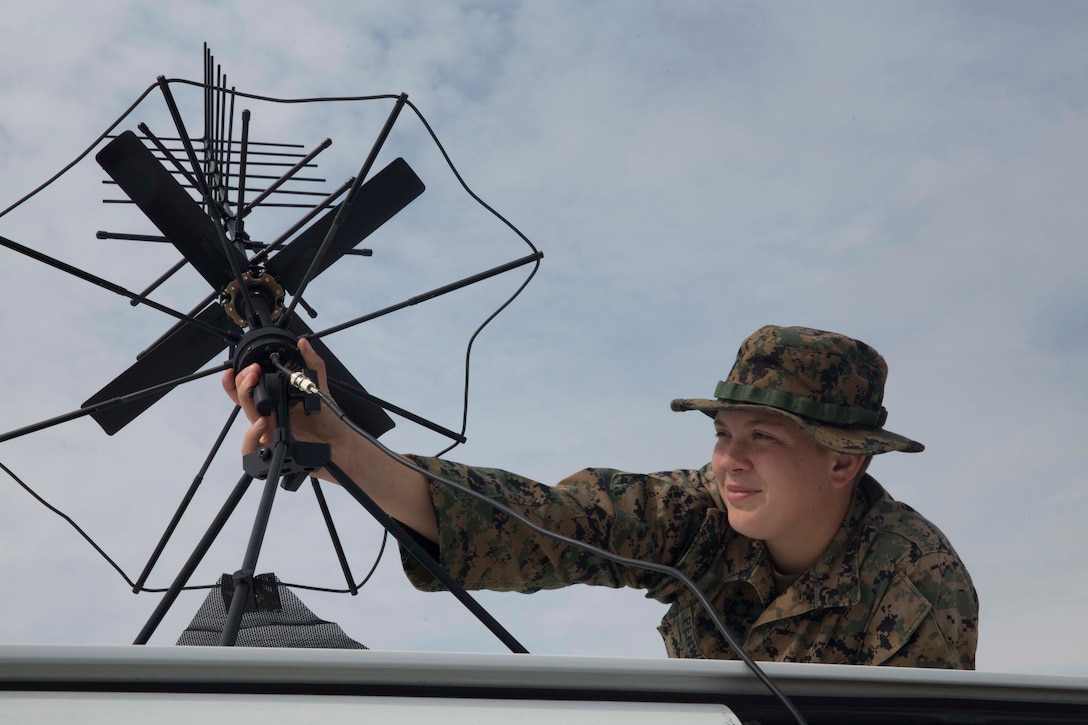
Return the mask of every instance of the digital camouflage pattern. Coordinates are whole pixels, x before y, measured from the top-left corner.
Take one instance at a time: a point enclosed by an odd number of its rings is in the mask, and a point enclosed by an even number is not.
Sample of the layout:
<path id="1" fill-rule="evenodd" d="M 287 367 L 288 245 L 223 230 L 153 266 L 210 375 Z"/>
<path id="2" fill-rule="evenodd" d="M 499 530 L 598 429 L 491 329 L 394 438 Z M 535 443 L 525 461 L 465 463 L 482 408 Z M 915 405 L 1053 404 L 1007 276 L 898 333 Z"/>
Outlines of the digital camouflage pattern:
<path id="1" fill-rule="evenodd" d="M 868 455 L 891 451 L 920 452 L 924 447 L 920 443 L 882 429 L 888 414 L 882 404 L 888 368 L 883 357 L 867 344 L 841 334 L 801 327 L 783 327 L 768 325 L 755 332 L 742 343 L 729 375 L 717 385 L 714 399 L 680 399 L 672 401 L 673 411 L 700 410 L 713 418 L 722 409 L 756 409 L 784 416 L 800 425 L 822 446 L 842 453 Z"/>
<path id="2" fill-rule="evenodd" d="M 680 568 L 708 596 L 747 652 L 757 660 L 973 669 L 977 637 L 978 600 L 968 572 L 942 532 L 908 506 L 893 500 L 873 478 L 863 476 L 841 527 L 823 558 L 782 592 L 776 592 L 772 568 L 763 544 L 732 531 L 710 467 L 645 475 L 589 468 L 551 487 L 496 469 L 473 468 L 439 459 L 411 457 L 431 472 L 487 494 L 547 529 L 625 556 Z M 430 485 L 440 536 L 437 558 L 466 588 L 529 592 L 579 583 L 646 590 L 646 596 L 670 605 L 659 629 L 670 657 L 736 658 L 692 594 L 679 583 L 659 573 L 621 566 L 532 532 L 490 506 L 433 480 Z M 402 552 L 404 568 L 415 587 L 432 591 L 441 588 L 423 568 Z"/>

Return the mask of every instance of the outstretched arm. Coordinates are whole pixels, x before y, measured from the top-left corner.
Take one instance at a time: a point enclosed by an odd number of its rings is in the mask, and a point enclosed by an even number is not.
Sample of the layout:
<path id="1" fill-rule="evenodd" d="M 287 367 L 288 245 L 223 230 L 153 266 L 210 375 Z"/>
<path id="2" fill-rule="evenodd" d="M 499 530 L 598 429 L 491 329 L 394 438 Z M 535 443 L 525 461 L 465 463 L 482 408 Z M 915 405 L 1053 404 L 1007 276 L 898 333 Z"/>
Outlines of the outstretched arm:
<path id="1" fill-rule="evenodd" d="M 313 415 L 292 415 L 292 435 L 299 441 L 321 442 L 331 445 L 331 457 L 351 478 L 363 490 L 391 516 L 434 542 L 438 535 L 434 512 L 425 478 L 419 473 L 403 466 L 353 431 L 325 406 L 320 412 Z M 251 394 L 252 389 L 258 384 L 261 372 L 260 365 L 255 363 L 235 374 L 231 369 L 224 373 L 222 384 L 229 397 L 242 408 L 251 425 L 243 436 L 242 455 L 247 454 L 270 442 L 274 421 L 257 413 Z M 328 392 L 325 364 L 305 339 L 299 339 L 298 348 L 307 367 L 317 372 L 318 384 L 322 391 Z M 328 472 L 318 471 L 318 477 L 331 480 Z"/>

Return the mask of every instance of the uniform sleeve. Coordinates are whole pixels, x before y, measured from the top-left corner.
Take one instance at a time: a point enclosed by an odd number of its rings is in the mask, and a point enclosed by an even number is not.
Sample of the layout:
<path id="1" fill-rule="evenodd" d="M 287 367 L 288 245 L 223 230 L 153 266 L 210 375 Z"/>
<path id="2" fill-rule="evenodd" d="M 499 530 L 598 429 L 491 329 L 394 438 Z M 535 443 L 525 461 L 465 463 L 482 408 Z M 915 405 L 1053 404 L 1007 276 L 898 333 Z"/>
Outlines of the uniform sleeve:
<path id="1" fill-rule="evenodd" d="M 545 529 L 626 557 L 670 564 L 680 559 L 710 502 L 702 471 L 680 471 L 650 475 L 624 473 L 610 469 L 586 469 L 551 487 L 502 470 L 471 467 L 438 459 L 413 457 L 416 462 L 438 476 L 452 480 L 501 503 Z M 647 570 L 615 564 L 580 548 L 541 535 L 484 502 L 433 479 L 429 485 L 439 531 L 438 562 L 467 589 L 530 592 L 578 583 L 647 589 L 656 584 L 661 575 Z M 434 591 L 442 587 L 416 562 L 402 551 L 402 562 L 409 579 L 417 588 Z"/>

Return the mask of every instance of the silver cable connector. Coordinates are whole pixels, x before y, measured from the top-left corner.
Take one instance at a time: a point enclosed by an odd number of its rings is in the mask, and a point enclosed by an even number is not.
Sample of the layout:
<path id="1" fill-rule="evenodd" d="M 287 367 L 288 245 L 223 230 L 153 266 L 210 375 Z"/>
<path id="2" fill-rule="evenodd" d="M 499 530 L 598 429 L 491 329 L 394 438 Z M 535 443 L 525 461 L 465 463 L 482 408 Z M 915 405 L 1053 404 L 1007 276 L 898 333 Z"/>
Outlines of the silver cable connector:
<path id="1" fill-rule="evenodd" d="M 292 372 L 288 379 L 293 386 L 305 393 L 315 395 L 319 394 L 319 389 L 316 383 L 315 383 L 302 372 Z"/>

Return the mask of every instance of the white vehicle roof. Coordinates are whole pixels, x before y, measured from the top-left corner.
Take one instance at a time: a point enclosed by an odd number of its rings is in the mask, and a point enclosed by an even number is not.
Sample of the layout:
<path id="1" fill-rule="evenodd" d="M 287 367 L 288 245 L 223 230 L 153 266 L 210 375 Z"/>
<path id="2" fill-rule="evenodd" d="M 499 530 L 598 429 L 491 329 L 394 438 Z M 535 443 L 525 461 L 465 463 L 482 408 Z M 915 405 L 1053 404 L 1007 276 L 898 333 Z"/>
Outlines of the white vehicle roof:
<path id="1" fill-rule="evenodd" d="M 607 724 L 793 722 L 785 709 L 740 662 L 502 654 L 464 654 L 359 650 L 133 646 L 29 646 L 0 646 L 0 723 L 120 723 L 154 721 L 156 725 L 250 721 L 275 722 L 358 722 L 364 717 L 382 723 L 547 722 Z M 1088 679 L 915 669 L 764 663 L 762 668 L 792 700 L 810 723 L 823 722 L 1014 722 L 1088 722 Z"/>

